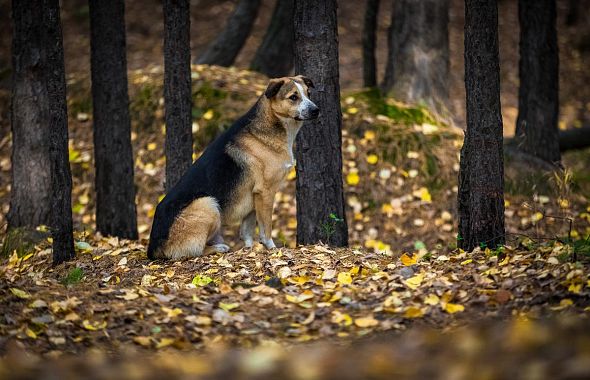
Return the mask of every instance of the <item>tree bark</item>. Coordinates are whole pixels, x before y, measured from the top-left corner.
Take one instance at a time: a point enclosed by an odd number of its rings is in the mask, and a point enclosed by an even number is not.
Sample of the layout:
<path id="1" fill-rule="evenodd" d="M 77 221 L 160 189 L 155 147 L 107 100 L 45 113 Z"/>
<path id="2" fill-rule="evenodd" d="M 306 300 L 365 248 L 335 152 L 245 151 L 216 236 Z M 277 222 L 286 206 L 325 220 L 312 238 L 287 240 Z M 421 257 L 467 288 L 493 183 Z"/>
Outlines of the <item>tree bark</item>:
<path id="1" fill-rule="evenodd" d="M 251 65 L 251 69 L 258 71 L 272 78 L 286 76 L 290 73 L 293 67 L 294 53 L 293 30 L 293 19 L 294 0 L 277 0 L 273 14 L 270 23 L 263 40 L 256 53 Z"/>
<path id="2" fill-rule="evenodd" d="M 44 20 L 47 51 L 47 89 L 49 101 L 49 145 L 52 187 L 51 220 L 50 227 L 53 240 L 53 264 L 56 265 L 75 257 L 74 247 L 71 198 L 72 186 L 72 180 L 69 161 L 68 138 L 68 122 L 66 92 L 66 85 L 62 31 L 60 16 L 59 0 L 45 0 L 46 8 Z"/>
<path id="3" fill-rule="evenodd" d="M 396 0 L 393 4 L 391 22 L 388 39 L 389 47 L 389 53 L 383 85 L 383 89 L 396 98 L 406 102 L 415 103 L 422 102 L 440 111 L 446 110 L 448 104 L 449 50 L 448 26 L 449 22 L 449 0 Z"/>
<path id="4" fill-rule="evenodd" d="M 224 29 L 212 43 L 208 46 L 206 51 L 199 57 L 196 63 L 223 66 L 231 66 L 249 36 L 257 16 L 260 3 L 260 0 L 240 0 L 235 10 L 229 19 Z"/>
<path id="5" fill-rule="evenodd" d="M 458 196 L 459 226 L 458 245 L 465 250 L 469 251 L 478 246 L 483 245 L 493 248 L 505 242 L 504 218 L 502 122 L 500 100 L 500 88 L 498 40 L 498 17 L 496 0 L 465 0 L 465 74 L 467 125 L 464 143 L 461 152 Z"/>
<path id="6" fill-rule="evenodd" d="M 311 92 L 312 99 L 320 109 L 320 115 L 318 119 L 305 122 L 296 140 L 297 178 L 296 184 L 297 210 L 297 244 L 312 244 L 321 240 L 335 246 L 347 246 L 348 240 L 342 178 L 341 136 L 342 120 L 340 102 L 336 0 L 328 0 L 320 2 L 312 0 L 298 0 L 295 4 L 294 20 L 295 36 L 295 71 L 312 79 L 315 85 Z M 330 234 L 326 233 L 325 224 L 334 228 Z M 343 221 L 335 221 L 329 214 L 334 214 Z"/>
<path id="7" fill-rule="evenodd" d="M 164 86 L 166 133 L 165 151 L 166 161 L 166 180 L 165 187 L 167 191 L 175 185 L 192 163 L 192 104 L 190 54 L 190 0 L 164 0 L 163 4 L 165 29 L 164 42 L 164 57 L 165 67 Z"/>
<path id="8" fill-rule="evenodd" d="M 95 161 L 96 175 L 95 184 L 97 197 L 96 216 L 97 230 L 104 234 L 133 239 L 137 239 L 137 229 L 133 161 L 130 133 L 129 101 L 127 83 L 126 50 L 124 12 L 124 0 L 105 1 L 101 0 L 89 0 L 91 34 L 91 66 L 93 109 Z"/>
<path id="9" fill-rule="evenodd" d="M 9 217 L 11 227 L 34 227 L 41 223 L 49 226 L 53 240 L 53 263 L 58 264 L 74 257 L 74 251 L 71 200 L 72 183 L 68 155 L 68 134 L 65 74 L 59 0 L 15 0 L 12 5 L 13 33 L 13 53 L 14 75 L 12 121 L 13 135 L 13 195 Z M 20 194 L 24 190 L 29 194 Z"/>
<path id="10" fill-rule="evenodd" d="M 362 35 L 363 55 L 363 82 L 365 87 L 374 87 L 377 85 L 376 72 L 376 59 L 375 55 L 376 43 L 376 30 L 378 22 L 378 15 L 380 0 L 367 0 L 364 18 L 364 22 Z"/>
<path id="11" fill-rule="evenodd" d="M 515 136 L 517 146 L 526 153 L 551 163 L 558 163 L 561 159 L 559 143 L 558 118 L 559 107 L 558 94 L 558 67 L 559 63 L 557 42 L 556 21 L 556 7 L 555 0 L 519 0 L 520 44 L 520 60 L 519 67 L 520 77 L 519 100 L 519 112 L 517 120 Z"/>
<path id="12" fill-rule="evenodd" d="M 48 143 L 50 131 L 47 127 L 50 100 L 46 85 L 45 68 L 47 57 L 47 47 L 45 43 L 45 33 L 42 22 L 44 11 L 40 0 L 12 0 L 13 35 L 12 58 L 13 76 L 11 122 L 12 138 L 12 178 L 10 208 L 7 218 L 9 228 L 28 227 L 35 227 L 39 225 L 49 225 L 51 221 L 51 167 L 50 151 Z"/>

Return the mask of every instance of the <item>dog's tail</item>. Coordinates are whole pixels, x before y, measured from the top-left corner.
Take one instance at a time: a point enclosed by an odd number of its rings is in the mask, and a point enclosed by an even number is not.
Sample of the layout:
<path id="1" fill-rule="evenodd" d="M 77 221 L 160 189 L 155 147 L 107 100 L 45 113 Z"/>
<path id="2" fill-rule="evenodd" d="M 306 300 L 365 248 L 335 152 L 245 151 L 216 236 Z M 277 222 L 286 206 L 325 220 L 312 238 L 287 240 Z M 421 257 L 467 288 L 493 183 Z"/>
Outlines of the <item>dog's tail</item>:
<path id="1" fill-rule="evenodd" d="M 175 260 L 187 257 L 195 257 L 203 254 L 207 243 L 211 238 L 217 234 L 221 226 L 221 217 L 218 202 L 212 197 L 202 197 L 193 201 L 187 206 L 182 211 L 174 221 L 170 228 L 167 239 L 163 242 L 155 241 L 153 248 L 150 240 L 150 247 L 148 247 L 148 256 L 151 258 L 166 258 Z"/>

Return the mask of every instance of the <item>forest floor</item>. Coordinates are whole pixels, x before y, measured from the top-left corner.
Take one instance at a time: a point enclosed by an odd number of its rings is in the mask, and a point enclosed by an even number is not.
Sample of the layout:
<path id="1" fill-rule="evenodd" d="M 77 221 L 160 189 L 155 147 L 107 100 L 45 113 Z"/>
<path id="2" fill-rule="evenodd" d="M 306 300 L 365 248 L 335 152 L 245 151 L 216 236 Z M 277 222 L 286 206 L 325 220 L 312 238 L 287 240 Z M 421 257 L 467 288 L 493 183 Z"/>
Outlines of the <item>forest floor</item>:
<path id="1" fill-rule="evenodd" d="M 150 352 L 162 360 L 147 365 L 141 359 L 131 373 L 155 375 L 163 371 L 223 378 L 226 370 L 260 379 L 259 375 L 297 367 L 291 378 L 315 378 L 306 372 L 328 368 L 345 376 L 349 365 L 377 376 L 401 371 L 422 378 L 440 362 L 456 357 L 458 367 L 448 366 L 445 370 L 468 374 L 476 356 L 464 355 L 464 351 L 493 355 L 499 347 L 512 366 L 503 369 L 488 365 L 490 371 L 543 371 L 537 363 L 548 342 L 555 342 L 544 365 L 554 365 L 565 373 L 590 373 L 588 319 L 590 308 L 590 183 L 590 152 L 566 153 L 563 172 L 545 173 L 506 157 L 506 198 L 507 248 L 492 251 L 484 245 L 469 254 L 456 249 L 456 182 L 462 130 L 447 125 L 424 109 L 381 98 L 368 90 L 343 93 L 343 172 L 351 248 L 333 249 L 323 245 L 297 247 L 293 172 L 276 199 L 273 235 L 282 248 L 270 252 L 257 245 L 252 251 L 243 250 L 233 234 L 227 236 L 233 251 L 175 263 L 146 260 L 145 247 L 154 210 L 164 188 L 162 69 L 156 66 L 130 73 L 131 112 L 140 241 L 119 240 L 94 234 L 94 207 L 91 105 L 88 76 L 69 76 L 70 158 L 74 183 L 73 196 L 77 259 L 52 268 L 50 243 L 41 230 L 36 244 L 23 244 L 18 233 L 5 235 L 0 261 L 0 351 L 12 359 L 0 362 L 0 373 L 27 374 L 38 369 L 37 356 L 52 358 L 82 353 L 95 359 L 80 364 L 100 378 L 109 378 L 117 370 L 130 370 L 125 360 L 107 370 L 100 352 L 139 358 Z M 196 157 L 210 140 L 252 105 L 267 85 L 264 76 L 235 68 L 193 67 L 193 127 Z M 0 226 L 5 224 L 10 188 L 10 136 L 6 122 L 0 125 Z M 418 369 L 413 360 L 425 360 L 429 351 L 434 359 Z M 333 219 L 322 224 L 328 243 Z M 337 354 L 352 359 L 346 364 L 333 364 Z M 483 339 L 503 343 L 493 348 L 483 344 Z M 571 347 L 572 339 L 578 339 L 580 350 Z M 362 356 L 348 351 L 362 346 Z M 532 367 L 520 365 L 526 357 Z M 316 363 L 308 357 L 317 351 Z"/>

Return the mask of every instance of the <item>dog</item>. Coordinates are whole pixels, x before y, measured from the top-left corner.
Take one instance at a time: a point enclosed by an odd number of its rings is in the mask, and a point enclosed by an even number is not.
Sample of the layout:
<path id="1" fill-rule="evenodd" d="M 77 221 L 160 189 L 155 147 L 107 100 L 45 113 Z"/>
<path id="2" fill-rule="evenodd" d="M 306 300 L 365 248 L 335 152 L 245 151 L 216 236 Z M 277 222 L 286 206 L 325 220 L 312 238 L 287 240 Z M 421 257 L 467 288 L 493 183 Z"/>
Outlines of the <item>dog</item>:
<path id="1" fill-rule="evenodd" d="M 165 258 L 175 260 L 203 255 L 213 251 L 228 252 L 230 248 L 223 240 L 222 227 L 240 224 L 240 236 L 246 248 L 252 248 L 256 223 L 259 228 L 259 240 L 268 249 L 276 248 L 272 238 L 272 216 L 275 195 L 294 163 L 293 143 L 304 121 L 317 118 L 320 110 L 309 98 L 309 89 L 315 86 L 307 76 L 299 76 L 271 79 L 264 93 L 250 110 L 211 143 L 157 206 L 152 227 L 148 249 L 148 258 L 153 259 Z"/>

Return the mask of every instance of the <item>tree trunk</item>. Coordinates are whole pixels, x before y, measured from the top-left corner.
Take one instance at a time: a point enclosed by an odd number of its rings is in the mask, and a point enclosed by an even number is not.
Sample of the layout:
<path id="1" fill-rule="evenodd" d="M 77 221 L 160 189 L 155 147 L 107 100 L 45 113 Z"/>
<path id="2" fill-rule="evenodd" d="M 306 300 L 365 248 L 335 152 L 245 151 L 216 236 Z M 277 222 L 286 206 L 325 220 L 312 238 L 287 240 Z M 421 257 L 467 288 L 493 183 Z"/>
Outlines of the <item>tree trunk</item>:
<path id="1" fill-rule="evenodd" d="M 585 127 L 565 130 L 559 132 L 559 144 L 561 152 L 569 150 L 582 149 L 586 148 L 590 146 L 590 126 Z"/>
<path id="2" fill-rule="evenodd" d="M 256 19 L 260 3 L 260 0 L 240 0 L 234 12 L 229 19 L 224 29 L 212 43 L 208 46 L 206 51 L 198 58 L 197 63 L 202 64 L 225 66 L 231 66 L 250 34 L 252 28 Z"/>
<path id="3" fill-rule="evenodd" d="M 175 185 L 192 163 L 192 116 L 191 112 L 192 104 L 190 54 L 190 0 L 164 0 L 163 4 L 165 29 L 164 42 L 164 56 L 165 68 L 164 87 L 166 130 L 166 144 L 165 148 L 166 164 L 166 190 L 170 190 Z"/>
<path id="4" fill-rule="evenodd" d="M 258 71 L 272 78 L 286 76 L 290 73 L 293 67 L 294 52 L 293 33 L 293 19 L 294 0 L 277 0 L 276 5 L 270 23 L 263 40 L 256 53 L 251 65 L 251 69 Z"/>
<path id="5" fill-rule="evenodd" d="M 75 257 L 74 249 L 71 200 L 72 180 L 69 161 L 68 138 L 68 122 L 66 92 L 66 85 L 62 31 L 61 26 L 59 0 L 45 0 L 44 26 L 45 36 L 47 40 L 47 90 L 49 101 L 49 145 L 52 187 L 51 220 L 50 224 L 53 241 L 53 264 L 56 265 Z"/>
<path id="6" fill-rule="evenodd" d="M 496 0 L 465 0 L 465 76 L 467 123 L 464 144 L 461 151 L 458 198 L 459 224 L 458 245 L 465 250 L 469 251 L 478 246 L 483 245 L 493 248 L 505 242 L 504 222 L 502 120 L 501 114 L 498 39 L 498 17 Z"/>
<path id="7" fill-rule="evenodd" d="M 305 122 L 296 140 L 297 178 L 296 185 L 297 207 L 297 244 L 310 244 L 322 241 L 337 246 L 346 246 L 348 241 L 342 178 L 341 134 L 342 120 L 340 102 L 336 0 L 328 0 L 320 2 L 312 0 L 298 0 L 295 4 L 294 20 L 295 36 L 295 71 L 308 77 L 315 83 L 315 88 L 311 90 L 311 97 L 320 109 L 319 119 Z M 335 219 L 331 214 L 340 219 Z"/>
<path id="8" fill-rule="evenodd" d="M 71 199 L 72 183 L 68 155 L 68 142 L 66 88 L 59 0 L 15 0 L 12 5 L 14 29 L 13 36 L 13 53 L 14 75 L 12 121 L 13 139 L 13 195 L 9 217 L 11 227 L 34 227 L 41 223 L 50 226 L 53 241 L 53 263 L 57 264 L 74 257 Z"/>
<path id="9" fill-rule="evenodd" d="M 47 47 L 45 43 L 45 33 L 42 22 L 44 13 L 43 4 L 41 0 L 13 0 L 12 5 L 13 33 L 13 76 L 11 122 L 12 136 L 12 179 L 10 209 L 7 216 L 9 228 L 26 227 L 51 224 L 51 168 L 50 149 L 48 143 L 50 131 L 47 127 L 50 100 L 47 92 L 45 70 L 47 55 Z"/>
<path id="10" fill-rule="evenodd" d="M 558 97 L 558 64 L 559 64 L 556 27 L 556 7 L 555 0 L 519 0 L 520 44 L 520 60 L 519 67 L 520 77 L 519 100 L 519 112 L 516 127 L 515 137 L 518 147 L 526 153 L 551 163 L 558 163 L 561 159 L 559 144 L 558 117 L 559 104 Z"/>
<path id="11" fill-rule="evenodd" d="M 91 65 L 96 179 L 95 183 L 97 196 L 96 217 L 97 230 L 104 234 L 133 239 L 137 239 L 137 229 L 133 161 L 130 133 L 129 100 L 127 85 L 126 50 L 124 12 L 124 0 L 105 1 L 101 0 L 89 0 L 91 32 Z"/>
<path id="12" fill-rule="evenodd" d="M 573 26 L 578 23 L 580 14 L 580 9 L 581 1 L 579 0 L 569 0 L 568 3 L 568 8 L 566 18 L 566 25 L 571 26 Z"/>
<path id="13" fill-rule="evenodd" d="M 384 90 L 396 98 L 406 102 L 415 103 L 423 102 L 429 106 L 441 111 L 445 110 L 448 103 L 449 53 L 449 39 L 448 35 L 449 13 L 449 0 L 396 0 L 393 4 L 391 22 L 388 39 L 389 45 L 389 54 L 383 86 Z"/>
<path id="14" fill-rule="evenodd" d="M 378 22 L 378 13 L 380 1 L 378 0 L 367 0 L 364 18 L 364 22 L 362 35 L 363 55 L 363 81 L 365 87 L 374 87 L 377 85 L 376 72 L 376 59 L 375 55 L 376 43 L 376 30 Z"/>

